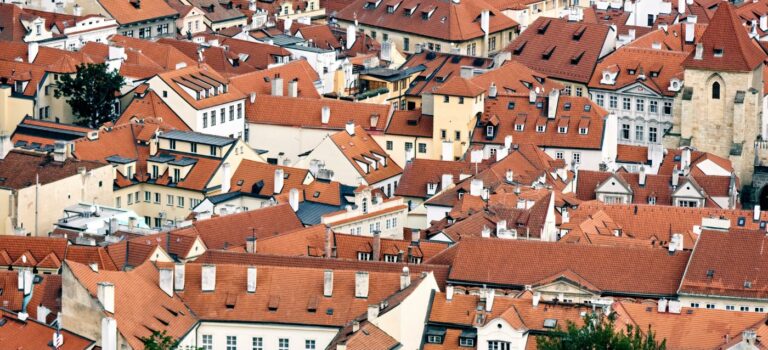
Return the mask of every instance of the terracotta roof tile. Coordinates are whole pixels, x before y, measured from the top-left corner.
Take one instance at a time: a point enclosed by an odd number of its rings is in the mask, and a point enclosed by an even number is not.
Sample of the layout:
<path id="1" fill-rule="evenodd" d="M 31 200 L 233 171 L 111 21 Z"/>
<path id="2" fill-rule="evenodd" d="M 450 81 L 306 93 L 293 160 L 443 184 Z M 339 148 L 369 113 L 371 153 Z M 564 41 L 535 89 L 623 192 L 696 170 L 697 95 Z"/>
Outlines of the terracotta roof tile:
<path id="1" fill-rule="evenodd" d="M 474 167 L 471 163 L 460 161 L 446 161 L 423 159 L 414 159 L 407 163 L 404 170 L 395 193 L 398 196 L 411 197 L 428 198 L 427 186 L 430 182 L 436 184 L 436 191 L 445 190 L 441 188 L 442 174 L 451 174 L 452 183 L 458 183 L 461 178 L 461 174 L 469 175 L 474 174 Z"/>
<path id="2" fill-rule="evenodd" d="M 101 247 L 70 245 L 67 249 L 66 259 L 72 261 L 87 265 L 96 264 L 100 270 L 111 270 L 116 271 L 118 269 L 105 248 Z"/>
<path id="3" fill-rule="evenodd" d="M 421 110 L 395 110 L 385 132 L 387 135 L 396 135 L 431 138 L 433 130 L 433 117 L 431 116 L 421 114 Z"/>
<path id="4" fill-rule="evenodd" d="M 389 156 L 370 135 L 360 126 L 356 126 L 354 136 L 345 131 L 341 131 L 334 134 L 330 137 L 332 141 L 357 171 L 362 178 L 369 184 L 374 184 L 380 181 L 402 174 L 402 168 L 393 161 Z M 361 162 L 368 165 L 364 169 L 360 164 Z M 384 157 L 383 165 L 378 156 Z"/>
<path id="5" fill-rule="evenodd" d="M 309 171 L 305 169 L 274 165 L 255 161 L 244 160 L 240 164 L 232 176 L 230 191 L 238 191 L 266 197 L 287 193 L 292 189 L 302 189 L 306 180 L 308 179 Z M 274 193 L 274 188 L 275 172 L 279 169 L 283 170 L 284 175 L 283 186 L 278 193 Z"/>
<path id="6" fill-rule="evenodd" d="M 0 327 L 0 343 L 9 349 L 43 349 L 50 348 L 50 343 L 54 333 L 56 333 L 56 329 L 31 319 L 24 321 L 19 320 L 15 314 L 4 311 L 0 311 L 0 320 L 4 321 L 3 327 Z M 86 350 L 91 348 L 95 341 L 93 341 L 66 330 L 60 330 L 64 340 L 63 345 L 57 349 L 64 350 Z"/>
<path id="7" fill-rule="evenodd" d="M 198 109 L 202 109 L 226 103 L 244 99 L 245 95 L 236 88 L 231 85 L 229 80 L 218 73 L 207 65 L 203 64 L 200 68 L 196 65 L 162 73 L 157 76 L 167 84 L 192 107 Z M 205 86 L 199 85 L 201 80 L 204 81 L 214 80 L 219 84 L 230 85 L 226 91 L 213 96 L 197 99 L 185 90 L 182 86 L 188 86 L 190 83 L 197 86 L 194 90 L 199 91 L 206 90 Z"/>
<path id="8" fill-rule="evenodd" d="M 11 236 L 0 236 L 0 251 L 6 252 L 9 259 L 15 263 L 21 262 L 22 255 L 27 255 L 27 263 L 34 267 L 39 262 L 45 259 L 52 253 L 60 263 L 65 257 L 68 241 L 62 238 L 33 237 Z"/>
<path id="9" fill-rule="evenodd" d="M 661 44 L 661 50 L 684 52 L 690 53 L 695 49 L 696 43 L 700 42 L 702 36 L 707 24 L 693 24 L 694 34 L 694 41 L 689 43 L 685 41 L 687 27 L 685 23 L 677 23 L 679 24 L 669 25 L 666 30 L 662 29 L 658 29 L 648 33 L 627 44 L 628 47 L 634 47 L 648 49 L 653 48 L 654 43 Z"/>
<path id="10" fill-rule="evenodd" d="M 387 105 L 360 103 L 332 99 L 294 98 L 283 96 L 257 95 L 255 103 L 246 103 L 246 116 L 249 123 L 277 125 L 324 129 L 343 130 L 348 121 L 353 121 L 355 125 L 362 126 L 371 131 L 383 131 L 392 112 L 391 106 Z M 323 107 L 330 107 L 330 117 L 327 124 L 323 124 L 321 117 Z M 378 117 L 374 128 L 371 124 L 371 119 L 374 115 Z"/>
<path id="11" fill-rule="evenodd" d="M 606 57 L 599 63 L 595 69 L 589 84 L 590 89 L 619 90 L 638 83 L 658 94 L 669 96 L 675 96 L 676 92 L 669 89 L 672 78 L 680 79 L 679 83 L 682 87 L 682 63 L 688 55 L 684 52 L 644 49 L 625 46 Z M 604 71 L 610 67 L 618 67 L 618 73 L 613 84 L 602 84 Z"/>
<path id="12" fill-rule="evenodd" d="M 485 92 L 485 89 L 479 86 L 470 80 L 459 77 L 451 79 L 446 83 L 436 88 L 433 92 L 434 94 L 443 95 L 467 97 L 475 97 Z"/>
<path id="13" fill-rule="evenodd" d="M 178 13 L 164 1 L 146 1 L 140 2 L 141 6 L 135 6 L 132 1 L 124 0 L 99 0 L 99 3 L 109 14 L 113 18 L 122 25 L 165 17 L 178 17 Z"/>
<path id="14" fill-rule="evenodd" d="M 315 87 L 314 82 L 320 79 L 318 75 L 306 60 L 297 60 L 275 67 L 257 71 L 232 77 L 231 82 L 236 88 L 246 94 L 255 93 L 258 95 L 271 95 L 271 79 L 277 76 L 282 78 L 284 87 L 283 96 L 288 96 L 288 82 L 294 80 L 298 80 L 298 97 L 319 99 L 320 95 Z M 247 107 L 253 104 L 247 103 Z"/>
<path id="15" fill-rule="evenodd" d="M 209 249 L 220 249 L 235 246 L 245 245 L 246 238 L 255 235 L 257 239 L 271 236 L 298 228 L 303 226 L 296 215 L 287 203 L 255 210 L 195 221 L 193 225 L 201 238 Z"/>
<path id="16" fill-rule="evenodd" d="M 426 69 L 421 71 L 417 79 L 412 82 L 407 92 L 407 95 L 414 96 L 421 96 L 422 93 L 431 93 L 441 85 L 450 81 L 455 77 L 460 78 L 461 74 L 461 67 L 466 66 L 470 66 L 481 69 L 490 69 L 493 65 L 493 59 L 430 51 L 424 51 L 410 55 L 400 69 L 413 68 L 423 65 Z"/>
<path id="17" fill-rule="evenodd" d="M 187 131 L 191 131 L 188 125 L 153 91 L 150 91 L 142 96 L 136 96 L 115 122 L 115 125 L 120 125 L 130 123 L 134 120 L 143 120 L 147 118 L 154 118 L 155 121 L 166 128 Z"/>

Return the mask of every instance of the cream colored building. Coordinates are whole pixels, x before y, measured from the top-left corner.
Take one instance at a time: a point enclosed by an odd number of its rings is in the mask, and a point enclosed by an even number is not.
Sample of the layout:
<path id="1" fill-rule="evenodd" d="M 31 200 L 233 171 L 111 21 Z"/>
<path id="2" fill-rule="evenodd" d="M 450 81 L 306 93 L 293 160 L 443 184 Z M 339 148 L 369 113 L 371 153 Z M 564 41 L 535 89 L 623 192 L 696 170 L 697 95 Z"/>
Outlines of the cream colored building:
<path id="1" fill-rule="evenodd" d="M 362 186 L 355 190 L 355 206 L 341 211 L 327 214 L 322 217 L 321 223 L 330 227 L 332 231 L 357 235 L 373 236 L 375 232 L 379 232 L 383 238 L 403 239 L 403 232 L 408 208 L 402 197 L 394 197 L 386 200 L 379 194 L 372 194 L 371 188 Z"/>

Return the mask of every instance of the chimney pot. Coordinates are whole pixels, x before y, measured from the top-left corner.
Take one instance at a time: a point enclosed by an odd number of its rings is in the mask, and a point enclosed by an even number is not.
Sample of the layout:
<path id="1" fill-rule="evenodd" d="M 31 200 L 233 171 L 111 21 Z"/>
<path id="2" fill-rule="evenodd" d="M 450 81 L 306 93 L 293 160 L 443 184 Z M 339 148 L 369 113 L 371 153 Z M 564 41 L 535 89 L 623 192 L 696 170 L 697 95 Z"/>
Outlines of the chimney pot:
<path id="1" fill-rule="evenodd" d="M 379 314 L 379 305 L 375 304 L 372 305 L 369 305 L 367 311 L 367 319 L 370 323 L 371 322 L 377 319 Z"/>
<path id="2" fill-rule="evenodd" d="M 291 188 L 289 192 L 289 204 L 294 212 L 297 212 L 299 208 L 300 202 L 299 194 L 299 190 L 295 188 Z"/>

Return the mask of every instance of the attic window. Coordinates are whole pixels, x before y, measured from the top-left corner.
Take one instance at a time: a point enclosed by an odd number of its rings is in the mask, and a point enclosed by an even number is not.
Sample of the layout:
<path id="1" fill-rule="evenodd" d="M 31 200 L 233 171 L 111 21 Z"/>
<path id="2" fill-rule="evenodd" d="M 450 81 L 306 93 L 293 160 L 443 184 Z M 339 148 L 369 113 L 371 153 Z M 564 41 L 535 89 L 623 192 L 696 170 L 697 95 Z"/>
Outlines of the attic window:
<path id="1" fill-rule="evenodd" d="M 423 20 L 427 20 L 432 16 L 436 9 L 436 7 L 432 7 L 427 10 L 423 11 L 422 12 L 422 16 L 421 16 Z"/>
<path id="2" fill-rule="evenodd" d="M 708 271 L 707 269 L 706 276 L 710 279 L 714 277 L 715 271 L 716 270 L 710 269 Z"/>
<path id="3" fill-rule="evenodd" d="M 237 184 L 238 186 L 242 186 L 244 184 L 244 180 L 241 179 L 237 181 Z"/>
<path id="4" fill-rule="evenodd" d="M 590 112 L 591 110 L 591 105 L 589 104 L 585 104 L 583 109 L 584 109 L 585 112 Z"/>
<path id="5" fill-rule="evenodd" d="M 554 45 L 550 45 L 542 54 L 542 59 L 547 60 L 551 57 L 556 48 L 556 46 Z"/>
<path id="6" fill-rule="evenodd" d="M 404 11 L 406 16 L 412 16 L 413 14 L 416 10 L 418 6 L 418 5 L 408 8 L 404 8 L 406 9 Z"/>
<path id="7" fill-rule="evenodd" d="M 657 77 L 659 76 L 659 72 L 657 71 L 651 71 L 650 76 L 653 77 Z M 675 85 L 673 82 L 673 86 Z"/>
<path id="8" fill-rule="evenodd" d="M 527 41 L 524 41 L 520 43 L 513 48 L 513 54 L 516 55 L 520 55 L 525 47 L 527 43 Z"/>
<path id="9" fill-rule="evenodd" d="M 381 1 L 382 0 L 370 0 L 365 3 L 364 8 L 368 9 L 372 9 L 377 8 Z"/>
<path id="10" fill-rule="evenodd" d="M 584 55 L 585 53 L 585 51 L 581 51 L 580 53 L 572 57 L 571 58 L 571 64 L 576 65 L 578 64 Z"/>
<path id="11" fill-rule="evenodd" d="M 565 102 L 567 103 L 564 103 L 563 107 L 565 111 L 570 111 L 571 107 L 571 103 L 569 102 Z"/>
<path id="12" fill-rule="evenodd" d="M 715 48 L 714 51 L 714 57 L 723 57 L 724 50 L 721 48 Z"/>
<path id="13" fill-rule="evenodd" d="M 507 109 L 508 108 L 510 110 L 514 110 L 515 108 L 515 102 L 513 101 L 509 102 L 508 103 Z"/>
<path id="14" fill-rule="evenodd" d="M 557 320 L 555 319 L 545 319 L 544 322 L 543 326 L 544 328 L 553 329 L 555 328 L 557 324 Z"/>
<path id="15" fill-rule="evenodd" d="M 536 132 L 541 133 L 545 132 L 546 128 L 546 126 L 544 125 L 537 125 L 536 128 Z"/>
<path id="16" fill-rule="evenodd" d="M 743 217 L 738 217 L 737 225 L 741 227 L 743 227 L 745 224 L 745 218 Z"/>
<path id="17" fill-rule="evenodd" d="M 628 69 L 628 73 L 629 75 L 633 75 L 636 74 L 636 70 L 634 69 Z"/>
<path id="18" fill-rule="evenodd" d="M 550 20 L 548 20 L 545 22 L 537 28 L 537 30 L 538 34 L 544 34 L 550 24 Z"/>
<path id="19" fill-rule="evenodd" d="M 752 282 L 750 281 L 744 281 L 744 288 L 750 289 L 752 286 Z"/>
<path id="20" fill-rule="evenodd" d="M 581 40 L 580 39 L 583 35 L 586 29 L 586 26 L 582 26 L 573 33 L 573 40 L 577 41 Z"/>
<path id="21" fill-rule="evenodd" d="M 313 195 L 313 198 L 319 198 L 319 197 L 321 193 L 319 191 L 315 191 Z"/>

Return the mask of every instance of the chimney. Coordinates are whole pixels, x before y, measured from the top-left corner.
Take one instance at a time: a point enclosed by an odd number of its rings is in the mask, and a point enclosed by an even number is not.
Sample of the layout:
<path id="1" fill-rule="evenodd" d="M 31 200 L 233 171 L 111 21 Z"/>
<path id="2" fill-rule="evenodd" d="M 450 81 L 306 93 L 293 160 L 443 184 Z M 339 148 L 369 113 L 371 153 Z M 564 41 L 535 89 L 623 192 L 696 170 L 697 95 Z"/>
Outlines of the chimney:
<path id="1" fill-rule="evenodd" d="M 115 311 L 115 289 L 114 284 L 107 282 L 98 282 L 97 285 L 97 297 L 99 301 L 102 305 L 105 311 L 112 313 L 116 312 Z"/>
<path id="2" fill-rule="evenodd" d="M 491 229 L 486 226 L 485 225 L 481 231 L 481 237 L 484 238 L 490 238 Z"/>
<path id="3" fill-rule="evenodd" d="M 347 50 L 351 49 L 351 48 L 354 44 L 356 40 L 356 29 L 355 25 L 350 24 L 346 29 L 346 34 L 345 45 Z"/>
<path id="4" fill-rule="evenodd" d="M 677 4 L 678 9 L 677 9 L 681 17 L 685 14 L 686 8 L 686 0 L 678 0 L 678 6 Z"/>
<path id="5" fill-rule="evenodd" d="M 173 293 L 174 287 L 173 285 L 174 281 L 173 269 L 167 268 L 159 268 L 159 286 L 162 291 L 166 293 L 169 297 L 173 297 Z"/>
<path id="6" fill-rule="evenodd" d="M 411 278 L 409 268 L 406 266 L 404 266 L 400 277 L 400 290 L 403 290 L 409 287 L 411 283 Z"/>
<path id="7" fill-rule="evenodd" d="M 759 19 L 759 28 L 764 31 L 767 31 L 768 29 L 768 15 L 761 15 Z"/>
<path id="8" fill-rule="evenodd" d="M 32 268 L 18 268 L 18 284 L 19 290 L 22 290 L 24 296 L 29 296 L 32 292 L 33 286 L 34 276 Z"/>
<path id="9" fill-rule="evenodd" d="M 283 79 L 280 77 L 275 77 L 272 79 L 271 90 L 271 95 L 274 96 L 283 96 Z"/>
<path id="10" fill-rule="evenodd" d="M 299 190 L 295 188 L 291 188 L 289 192 L 289 204 L 294 212 L 297 212 L 299 208 L 300 203 L 299 194 Z"/>
<path id="11" fill-rule="evenodd" d="M 35 60 L 38 54 L 39 50 L 39 45 L 37 42 L 33 42 L 28 44 L 28 63 L 33 63 Z"/>
<path id="12" fill-rule="evenodd" d="M 214 291 L 216 283 L 216 265 L 203 265 L 201 268 L 201 289 L 203 292 L 210 291 Z"/>
<path id="13" fill-rule="evenodd" d="M 681 159 L 681 165 L 680 169 L 686 174 L 688 173 L 691 163 L 691 149 L 687 147 L 686 147 L 682 150 Z"/>
<path id="14" fill-rule="evenodd" d="M 537 307 L 540 301 L 541 297 L 541 293 L 539 292 L 535 292 L 532 297 L 532 303 L 533 307 Z"/>
<path id="15" fill-rule="evenodd" d="M 249 236 L 251 237 L 246 237 L 246 248 L 245 248 L 247 253 L 256 253 L 257 245 L 257 238 L 254 236 Z"/>
<path id="16" fill-rule="evenodd" d="M 376 320 L 379 314 L 379 305 L 375 304 L 373 304 L 368 306 L 367 311 L 367 320 L 370 322 Z"/>
<path id="17" fill-rule="evenodd" d="M 639 172 L 639 185 L 641 186 L 645 186 L 646 182 L 646 174 L 645 167 L 641 165 Z"/>
<path id="18" fill-rule="evenodd" d="M 328 106 L 323 106 L 321 112 L 321 123 L 324 124 L 328 124 L 330 119 L 330 107 Z"/>
<path id="19" fill-rule="evenodd" d="M 454 291 L 454 286 L 450 285 L 447 285 L 446 288 L 446 300 L 451 301 L 453 297 Z"/>
<path id="20" fill-rule="evenodd" d="M 679 180 L 679 170 L 675 168 L 672 173 L 672 183 L 673 191 L 678 186 Z"/>
<path id="21" fill-rule="evenodd" d="M 418 229 L 411 229 L 411 243 L 417 243 L 419 242 L 421 237 L 420 230 Z"/>
<path id="22" fill-rule="evenodd" d="M 505 176 L 505 180 L 510 183 L 514 182 L 514 173 L 512 169 L 507 169 L 506 172 Z"/>
<path id="23" fill-rule="evenodd" d="M 694 59 L 697 60 L 702 60 L 703 58 L 703 50 L 704 52 L 703 44 L 701 43 L 697 43 L 696 45 Z"/>
<path id="24" fill-rule="evenodd" d="M 257 96 L 255 92 L 251 92 L 249 95 L 249 99 L 251 104 L 254 104 L 256 99 L 256 95 Z"/>
<path id="25" fill-rule="evenodd" d="M 376 129 L 379 119 L 379 115 L 377 114 L 372 114 L 370 117 L 370 129 Z"/>
<path id="26" fill-rule="evenodd" d="M 657 310 L 660 313 L 665 313 L 667 308 L 668 301 L 666 299 L 662 298 L 663 299 L 660 299 L 658 303 Z"/>
<path id="27" fill-rule="evenodd" d="M 453 175 L 451 174 L 443 174 L 441 178 L 441 190 L 443 191 L 452 187 L 453 185 Z"/>
<path id="28" fill-rule="evenodd" d="M 73 15 L 76 16 L 82 16 L 83 11 L 82 7 L 77 4 L 75 4 L 73 8 Z"/>
<path id="29" fill-rule="evenodd" d="M 274 175 L 274 187 L 273 192 L 274 194 L 278 194 L 282 192 L 284 185 L 284 170 L 279 168 L 275 170 Z"/>
<path id="30" fill-rule="evenodd" d="M 62 141 L 56 140 L 54 146 L 53 157 L 54 161 L 59 162 L 65 162 L 68 157 L 67 154 L 67 148 L 68 144 L 64 141 Z"/>
<path id="31" fill-rule="evenodd" d="M 537 93 L 534 88 L 529 91 L 529 103 L 533 104 L 534 103 L 536 102 L 537 97 Z"/>
<path id="32" fill-rule="evenodd" d="M 504 147 L 508 150 L 510 150 L 512 146 L 513 139 L 512 135 L 506 135 L 504 141 Z"/>
<path id="33" fill-rule="evenodd" d="M 381 236 L 380 231 L 374 231 L 373 233 L 372 246 L 372 260 L 375 261 L 380 261 L 381 247 Z"/>
<path id="34" fill-rule="evenodd" d="M 560 91 L 557 89 L 552 89 L 549 94 L 547 101 L 548 113 L 548 119 L 555 119 L 558 111 L 559 99 L 559 95 Z"/>
<path id="35" fill-rule="evenodd" d="M 185 278 L 185 264 L 183 263 L 177 263 L 176 265 L 175 263 L 174 280 L 174 289 L 178 291 L 182 291 L 184 290 Z"/>
<path id="36" fill-rule="evenodd" d="M 757 204 L 754 206 L 753 213 L 753 221 L 758 221 L 760 220 L 761 212 L 761 208 L 759 204 Z"/>
<path id="37" fill-rule="evenodd" d="M 358 271 L 355 275 L 355 297 L 360 298 L 368 298 L 369 280 L 369 273 L 364 271 Z"/>
<path id="38" fill-rule="evenodd" d="M 256 292 L 257 284 L 257 268 L 253 266 L 249 266 L 247 269 L 247 291 L 248 293 L 252 293 Z"/>
<path id="39" fill-rule="evenodd" d="M 454 160 L 453 153 L 453 142 L 450 142 L 452 141 L 445 139 L 447 140 L 443 140 L 442 145 L 441 160 L 448 161 L 452 161 Z"/>
<path id="40" fill-rule="evenodd" d="M 355 319 L 352 323 L 352 332 L 354 333 L 358 331 L 359 331 L 360 326 L 360 322 L 356 320 Z"/>
<path id="41" fill-rule="evenodd" d="M 116 319 L 109 317 L 103 317 L 101 323 L 101 349 L 106 350 L 117 350 L 117 336 Z"/>
<path id="42" fill-rule="evenodd" d="M 348 121 L 345 126 L 345 129 L 347 133 L 351 136 L 354 136 L 355 134 L 355 125 L 353 121 Z"/>
<path id="43" fill-rule="evenodd" d="M 324 297 L 332 297 L 333 293 L 333 270 L 328 269 L 324 271 L 323 292 Z"/>
<path id="44" fill-rule="evenodd" d="M 470 185 L 470 195 L 477 197 L 481 196 L 483 191 L 483 180 L 479 179 L 472 179 Z"/>
<path id="45" fill-rule="evenodd" d="M 489 289 L 487 290 L 486 291 L 486 296 L 485 311 L 487 312 L 491 312 L 492 310 L 494 300 L 495 296 L 495 290 L 493 289 Z"/>
<path id="46" fill-rule="evenodd" d="M 230 164 L 225 162 L 222 166 L 221 185 L 221 193 L 226 193 L 230 191 L 231 181 L 231 177 L 232 173 Z M 175 179 L 176 182 L 180 182 L 182 180 L 180 179 Z"/>
<path id="47" fill-rule="evenodd" d="M 330 226 L 326 226 L 325 240 L 324 242 L 325 246 L 324 250 L 325 256 L 325 258 L 332 258 L 333 256 L 333 251 L 332 247 L 333 241 L 333 234 L 331 230 Z"/>
<path id="48" fill-rule="evenodd" d="M 292 79 L 288 84 L 288 96 L 294 98 L 298 97 L 298 80 L 296 79 Z"/>
<path id="49" fill-rule="evenodd" d="M 14 146 L 10 134 L 2 134 L 4 135 L 0 135 L 0 159 L 4 159 L 11 150 L 13 150 Z"/>
<path id="50" fill-rule="evenodd" d="M 496 224 L 496 233 L 497 237 L 502 235 L 506 232 L 507 228 L 507 221 L 505 220 L 499 220 Z"/>
<path id="51" fill-rule="evenodd" d="M 496 98 L 497 96 L 497 87 L 494 82 L 492 82 L 489 88 L 489 93 L 488 93 L 490 98 Z"/>

